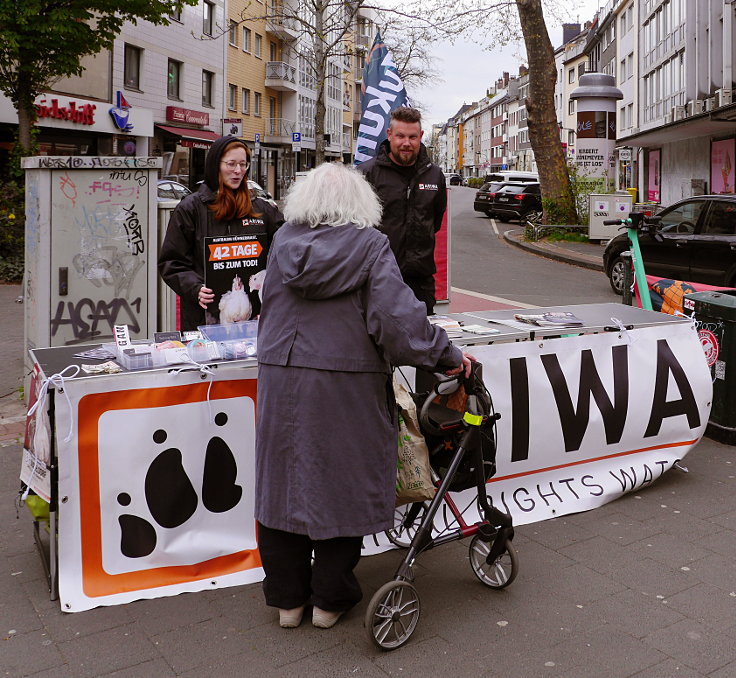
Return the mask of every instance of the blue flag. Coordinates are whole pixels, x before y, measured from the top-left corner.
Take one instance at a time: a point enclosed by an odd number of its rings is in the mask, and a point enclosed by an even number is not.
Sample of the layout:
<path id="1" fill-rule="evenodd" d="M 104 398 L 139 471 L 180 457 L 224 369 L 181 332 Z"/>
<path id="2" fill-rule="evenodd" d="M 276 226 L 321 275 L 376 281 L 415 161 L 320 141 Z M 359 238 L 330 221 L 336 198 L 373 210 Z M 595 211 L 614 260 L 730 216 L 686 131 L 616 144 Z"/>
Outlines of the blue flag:
<path id="1" fill-rule="evenodd" d="M 381 142 L 387 138 L 386 131 L 389 124 L 390 112 L 400 106 L 409 106 L 409 100 L 397 69 L 378 31 L 364 68 L 361 90 L 361 121 L 358 132 L 354 164 L 358 165 L 374 157 Z"/>

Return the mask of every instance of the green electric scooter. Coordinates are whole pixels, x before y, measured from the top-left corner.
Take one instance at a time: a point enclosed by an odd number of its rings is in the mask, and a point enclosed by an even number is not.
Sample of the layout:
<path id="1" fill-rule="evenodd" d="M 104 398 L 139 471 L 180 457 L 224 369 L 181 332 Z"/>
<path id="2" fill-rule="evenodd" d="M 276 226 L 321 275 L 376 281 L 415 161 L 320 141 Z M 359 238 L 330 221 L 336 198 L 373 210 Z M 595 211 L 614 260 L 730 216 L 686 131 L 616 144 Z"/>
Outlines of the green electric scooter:
<path id="1" fill-rule="evenodd" d="M 632 305 L 632 283 L 635 281 L 641 299 L 642 307 L 647 310 L 653 310 L 639 243 L 639 234 L 648 234 L 656 239 L 661 237 L 658 232 L 658 226 L 662 218 L 658 216 L 648 216 L 640 212 L 630 212 L 626 219 L 604 220 L 603 225 L 619 225 L 626 227 L 629 243 L 634 275 L 632 280 L 630 267 L 625 267 L 625 273 L 623 289 L 623 303 Z"/>

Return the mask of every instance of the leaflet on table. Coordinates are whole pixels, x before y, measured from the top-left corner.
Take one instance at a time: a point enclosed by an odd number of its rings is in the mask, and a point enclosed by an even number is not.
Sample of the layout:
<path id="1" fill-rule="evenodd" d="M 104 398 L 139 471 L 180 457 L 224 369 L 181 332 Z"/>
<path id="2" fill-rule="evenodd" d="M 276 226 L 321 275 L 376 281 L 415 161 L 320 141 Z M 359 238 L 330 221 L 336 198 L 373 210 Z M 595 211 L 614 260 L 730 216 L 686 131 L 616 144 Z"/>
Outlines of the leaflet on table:
<path id="1" fill-rule="evenodd" d="M 214 292 L 215 298 L 206 310 L 206 324 L 225 324 L 245 321 L 258 316 L 261 306 L 260 291 L 265 271 L 267 255 L 267 234 L 260 233 L 213 237 L 205 237 L 204 275 L 205 285 Z"/>
<path id="2" fill-rule="evenodd" d="M 515 319 L 519 321 L 541 327 L 572 327 L 581 326 L 585 323 L 571 312 L 545 312 L 540 314 L 514 314 Z"/>
<path id="3" fill-rule="evenodd" d="M 428 317 L 429 322 L 445 330 L 449 338 L 458 338 L 462 336 L 463 329 L 460 322 L 458 320 L 446 315 L 433 315 Z"/>
<path id="4" fill-rule="evenodd" d="M 491 327 L 476 324 L 474 325 L 463 325 L 461 329 L 464 332 L 472 334 L 481 335 L 489 335 L 499 333 L 500 331 L 499 329 Z"/>

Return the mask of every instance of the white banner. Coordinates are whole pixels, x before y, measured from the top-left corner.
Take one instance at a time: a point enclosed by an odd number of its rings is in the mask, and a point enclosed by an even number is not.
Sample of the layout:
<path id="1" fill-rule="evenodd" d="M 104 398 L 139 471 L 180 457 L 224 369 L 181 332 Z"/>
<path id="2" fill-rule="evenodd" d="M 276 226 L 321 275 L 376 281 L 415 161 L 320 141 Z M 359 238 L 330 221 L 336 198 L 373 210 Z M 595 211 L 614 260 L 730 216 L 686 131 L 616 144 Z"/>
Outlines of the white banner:
<path id="1" fill-rule="evenodd" d="M 146 372 L 68 381 L 64 385 L 72 405 L 71 413 L 65 398 L 57 398 L 55 430 L 74 433 L 69 444 L 59 434 L 59 493 L 60 595 L 63 611 L 74 611 L 135 600 L 254 582 L 263 577 L 256 546 L 253 513 L 256 370 L 221 365 L 212 386 L 196 372 L 180 373 Z M 471 351 L 483 364 L 484 379 L 499 413 L 497 473 L 487 486 L 495 506 L 510 511 L 517 526 L 596 507 L 652 483 L 697 444 L 707 424 L 712 394 L 710 374 L 696 333 L 688 323 L 675 322 L 644 329 L 472 347 Z M 473 489 L 455 496 L 469 523 L 476 522 Z M 365 554 L 381 550 L 387 542 L 381 537 L 365 540 Z M 440 529 L 448 523 L 448 511 L 439 511 L 436 523 Z"/>
<path id="2" fill-rule="evenodd" d="M 72 405 L 73 438 L 68 445 L 59 440 L 59 515 L 60 597 L 63 611 L 76 611 L 135 600 L 259 581 L 263 577 L 256 545 L 254 513 L 254 466 L 256 370 L 219 368 L 215 382 L 203 380 L 198 372 L 174 373 L 149 372 L 67 382 L 65 386 Z M 70 411 L 64 398 L 57 401 L 56 430 L 68 431 Z"/>
<path id="3" fill-rule="evenodd" d="M 712 381 L 697 334 L 689 323 L 676 323 L 618 333 L 613 332 L 545 340 L 475 346 L 468 349 L 483 365 L 483 378 L 500 416 L 497 427 L 497 473 L 486 486 L 495 507 L 510 513 L 517 526 L 596 508 L 629 492 L 652 484 L 695 446 L 705 432 L 712 400 Z M 479 520 L 473 489 L 452 495 L 469 525 Z M 442 509 L 435 518 L 435 529 L 440 532 L 458 527 L 448 509 Z M 382 551 L 389 545 L 383 534 L 366 541 L 366 554 Z"/>

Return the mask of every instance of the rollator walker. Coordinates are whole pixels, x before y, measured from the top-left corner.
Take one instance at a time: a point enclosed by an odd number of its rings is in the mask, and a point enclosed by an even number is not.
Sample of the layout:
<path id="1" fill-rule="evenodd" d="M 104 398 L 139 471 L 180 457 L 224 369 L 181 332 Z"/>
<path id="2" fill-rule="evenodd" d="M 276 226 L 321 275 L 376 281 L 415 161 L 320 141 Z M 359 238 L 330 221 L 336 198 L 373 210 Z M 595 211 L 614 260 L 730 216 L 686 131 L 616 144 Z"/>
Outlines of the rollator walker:
<path id="1" fill-rule="evenodd" d="M 385 533 L 392 543 L 407 550 L 392 580 L 379 588 L 370 601 L 365 614 L 365 627 L 371 641 L 384 650 L 396 649 L 408 641 L 418 624 L 421 608 L 419 596 L 414 584 L 413 564 L 419 554 L 442 544 L 470 537 L 469 553 L 471 568 L 480 581 L 490 588 L 501 589 L 512 583 L 518 573 L 518 557 L 512 543 L 514 533 L 511 516 L 493 507 L 486 491 L 486 483 L 496 472 L 496 420 L 501 417 L 494 412 L 491 398 L 482 380 L 482 368 L 479 362 L 473 362 L 470 376 L 466 379 L 463 373 L 451 377 L 435 375 L 437 381 L 427 394 L 413 395 L 420 405 L 419 424 L 428 444 L 433 479 L 438 490 L 431 502 L 419 502 L 396 508 L 396 526 Z M 450 493 L 473 488 L 477 489 L 477 497 L 462 511 Z M 480 520 L 469 526 L 462 516 L 473 504 L 477 505 Z M 444 523 L 434 520 L 443 504 Z"/>

